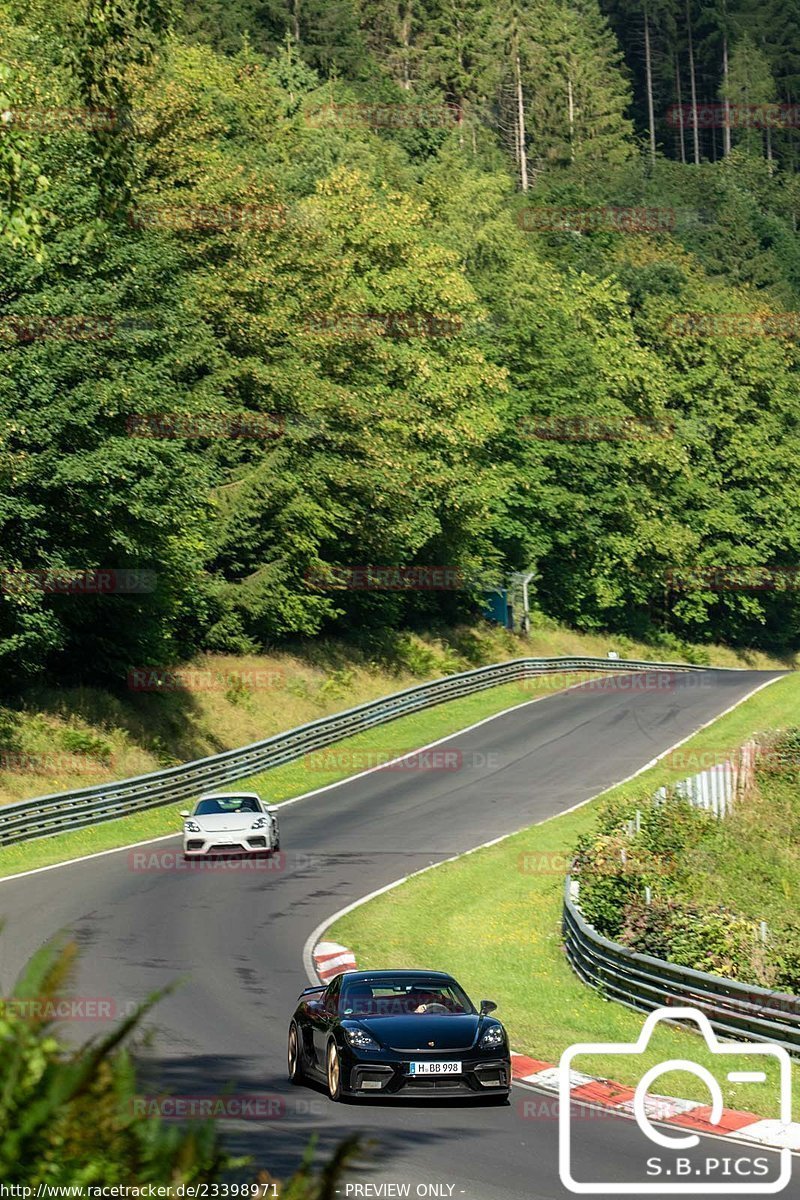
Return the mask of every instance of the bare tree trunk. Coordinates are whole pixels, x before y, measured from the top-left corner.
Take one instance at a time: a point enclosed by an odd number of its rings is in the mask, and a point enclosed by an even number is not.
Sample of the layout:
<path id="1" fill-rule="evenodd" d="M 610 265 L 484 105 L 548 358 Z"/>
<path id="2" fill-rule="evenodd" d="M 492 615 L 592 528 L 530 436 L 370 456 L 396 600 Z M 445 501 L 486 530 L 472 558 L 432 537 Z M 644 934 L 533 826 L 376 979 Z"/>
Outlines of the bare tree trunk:
<path id="1" fill-rule="evenodd" d="M 412 14 L 412 5 L 410 2 L 403 7 L 403 15 L 401 23 L 401 41 L 403 49 L 402 76 L 402 81 L 401 86 L 406 90 L 410 90 L 411 86 L 410 73 L 410 49 Z"/>
<path id="2" fill-rule="evenodd" d="M 724 102 L 725 115 L 724 134 L 724 156 L 727 157 L 731 151 L 730 107 L 727 89 L 729 70 L 728 38 L 726 32 L 723 37 L 723 81 L 725 97 Z"/>
<path id="3" fill-rule="evenodd" d="M 572 81 L 568 78 L 567 82 L 568 90 L 568 106 L 569 128 L 570 156 L 571 161 L 575 162 L 574 127 L 574 102 Z"/>
<path id="4" fill-rule="evenodd" d="M 676 80 L 676 92 L 680 117 L 678 124 L 680 152 L 680 157 L 681 163 L 686 164 L 686 153 L 683 117 L 682 95 L 679 60 L 676 54 L 675 62 Z"/>
<path id="5" fill-rule="evenodd" d="M 526 153 L 526 135 L 524 105 L 521 76 L 521 66 L 518 46 L 514 53 L 515 84 L 517 107 L 517 133 L 519 149 L 520 181 L 523 192 L 527 192 L 529 188 Z"/>
<path id="6" fill-rule="evenodd" d="M 644 18 L 645 57 L 649 134 L 651 163 L 655 164 L 656 154 L 656 144 L 654 122 L 654 106 L 651 51 L 648 8 L 645 2 L 643 13 Z"/>
<path id="7" fill-rule="evenodd" d="M 292 16 L 293 24 L 293 33 L 295 41 L 298 45 L 300 42 L 300 0 L 293 0 Z"/>
<path id="8" fill-rule="evenodd" d="M 694 59 L 690 4 L 690 0 L 686 0 L 686 10 L 688 41 L 688 48 L 690 71 L 690 82 L 691 96 L 694 163 L 699 166 L 700 160 L 698 119 L 695 64 Z"/>
<path id="9" fill-rule="evenodd" d="M 463 150 L 464 144 L 463 116 L 464 114 L 464 97 L 460 94 L 457 101 L 457 121 L 459 129 L 459 145 Z M 459 51 L 458 58 L 461 77 L 463 80 L 464 76 L 463 45 L 459 44 Z"/>

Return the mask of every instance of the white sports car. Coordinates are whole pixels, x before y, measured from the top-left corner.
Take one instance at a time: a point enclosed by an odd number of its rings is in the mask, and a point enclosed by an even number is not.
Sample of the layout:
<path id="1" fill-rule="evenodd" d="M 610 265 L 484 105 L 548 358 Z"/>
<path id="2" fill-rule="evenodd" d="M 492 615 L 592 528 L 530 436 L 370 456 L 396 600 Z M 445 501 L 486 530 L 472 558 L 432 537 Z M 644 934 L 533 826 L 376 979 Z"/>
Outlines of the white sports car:
<path id="1" fill-rule="evenodd" d="M 225 853 L 271 854 L 281 849 L 277 811 L 267 806 L 256 793 L 207 794 L 198 800 L 192 812 L 184 811 L 183 852 L 186 857 Z"/>

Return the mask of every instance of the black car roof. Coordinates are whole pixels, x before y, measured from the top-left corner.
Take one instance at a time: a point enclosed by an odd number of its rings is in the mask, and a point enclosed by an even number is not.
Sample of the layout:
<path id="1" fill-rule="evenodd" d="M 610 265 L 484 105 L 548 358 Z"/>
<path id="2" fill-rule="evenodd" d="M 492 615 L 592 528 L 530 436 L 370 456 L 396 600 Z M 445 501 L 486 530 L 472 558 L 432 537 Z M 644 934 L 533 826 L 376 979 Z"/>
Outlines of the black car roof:
<path id="1" fill-rule="evenodd" d="M 382 978 L 405 978 L 414 979 L 423 976 L 427 978 L 454 981 L 453 976 L 447 973 L 422 969 L 415 970 L 411 969 L 405 969 L 389 970 L 357 971 L 342 972 L 343 982 L 378 980 Z"/>

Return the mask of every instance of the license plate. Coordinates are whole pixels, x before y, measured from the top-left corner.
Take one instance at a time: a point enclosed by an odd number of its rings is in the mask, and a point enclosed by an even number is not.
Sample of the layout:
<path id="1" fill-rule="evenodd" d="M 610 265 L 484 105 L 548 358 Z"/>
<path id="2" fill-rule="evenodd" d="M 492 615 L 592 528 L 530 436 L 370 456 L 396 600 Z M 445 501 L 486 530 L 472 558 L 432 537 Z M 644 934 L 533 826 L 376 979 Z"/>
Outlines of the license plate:
<path id="1" fill-rule="evenodd" d="M 409 1065 L 409 1074 L 414 1075 L 435 1075 L 460 1074 L 462 1070 L 462 1066 L 461 1062 L 440 1061 L 412 1061 Z"/>

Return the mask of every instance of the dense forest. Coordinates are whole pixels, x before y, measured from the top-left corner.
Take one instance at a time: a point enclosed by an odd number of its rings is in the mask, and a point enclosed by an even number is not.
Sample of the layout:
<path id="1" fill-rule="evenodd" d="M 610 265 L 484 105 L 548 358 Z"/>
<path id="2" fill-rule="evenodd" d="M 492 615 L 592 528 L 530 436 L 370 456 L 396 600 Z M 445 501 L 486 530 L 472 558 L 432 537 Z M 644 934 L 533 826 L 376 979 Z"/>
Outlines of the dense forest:
<path id="1" fill-rule="evenodd" d="M 534 606 L 581 629 L 620 631 L 674 645 L 712 640 L 780 649 L 798 645 L 800 242 L 796 231 L 800 194 L 800 14 L 794 1 L 745 7 L 723 0 L 242 0 L 0 0 L 0 666 L 5 691 L 39 678 L 124 680 L 131 666 L 172 663 L 200 649 L 238 653 L 329 632 L 367 639 L 386 629 L 434 626 L 479 614 L 486 590 L 515 572 L 529 572 Z"/>

